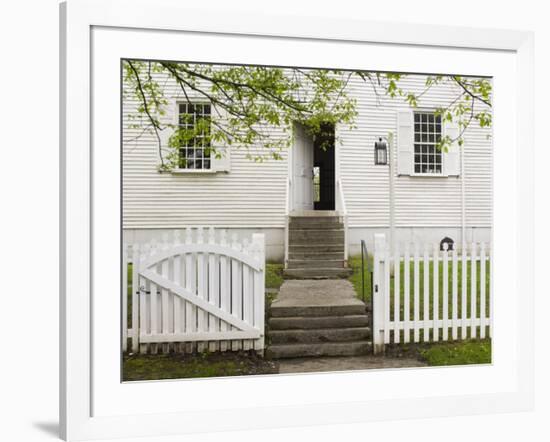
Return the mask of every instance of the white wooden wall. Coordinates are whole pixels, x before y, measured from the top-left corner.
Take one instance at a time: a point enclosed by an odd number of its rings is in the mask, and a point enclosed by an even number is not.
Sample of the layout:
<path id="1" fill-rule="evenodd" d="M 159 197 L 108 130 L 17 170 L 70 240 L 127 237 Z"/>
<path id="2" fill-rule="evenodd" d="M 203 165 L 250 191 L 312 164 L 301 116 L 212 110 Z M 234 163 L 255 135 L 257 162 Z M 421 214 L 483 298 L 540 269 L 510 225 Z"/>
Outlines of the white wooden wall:
<path id="1" fill-rule="evenodd" d="M 123 225 L 125 229 L 179 228 L 190 225 L 212 225 L 218 227 L 284 228 L 285 186 L 287 175 L 286 152 L 282 161 L 271 160 L 264 163 L 256 163 L 246 158 L 247 151 L 233 146 L 230 153 L 230 168 L 228 173 L 194 174 L 157 173 L 158 153 L 154 137 L 146 135 L 134 140 L 141 130 L 129 128 L 128 114 L 136 105 L 130 100 L 124 100 L 124 112 L 125 120 L 123 154 Z M 354 78 L 348 86 L 348 93 L 357 100 L 358 115 L 355 130 L 342 126 L 337 128 L 339 165 L 349 218 L 349 227 L 383 227 L 388 225 L 389 212 L 387 167 L 374 165 L 373 154 L 375 140 L 391 131 L 396 131 L 398 109 L 411 109 L 399 98 L 376 97 L 370 85 Z M 395 179 L 396 198 L 395 199 L 396 227 L 456 227 L 461 225 L 460 180 L 455 177 L 418 177 L 402 176 Z M 466 220 L 469 227 L 491 227 L 491 176 L 492 152 L 491 129 L 481 129 L 475 121 L 465 134 Z M 439 85 L 434 87 L 422 97 L 418 106 L 429 109 L 448 103 L 456 96 L 457 90 L 450 86 Z M 161 77 L 171 101 L 167 109 L 166 121 L 173 121 L 176 101 L 183 98 L 174 82 Z M 400 83 L 405 90 L 423 92 L 426 77 L 422 75 L 410 75 Z M 273 136 L 284 137 L 289 135 L 274 129 Z"/>
<path id="2" fill-rule="evenodd" d="M 187 229 L 183 238 L 178 229 L 171 238 L 166 236 L 161 243 L 124 245 L 122 308 L 123 322 L 122 349 L 127 352 L 129 339 L 131 352 L 149 353 L 223 351 L 255 350 L 261 352 L 264 346 L 265 286 L 265 242 L 263 234 L 254 234 L 251 240 L 238 241 L 235 235 L 228 239 L 224 230 L 217 232 L 212 228 L 206 231 L 200 229 Z M 131 297 L 130 328 L 127 321 L 129 292 Z M 128 262 L 132 263 L 131 279 L 128 278 Z"/>

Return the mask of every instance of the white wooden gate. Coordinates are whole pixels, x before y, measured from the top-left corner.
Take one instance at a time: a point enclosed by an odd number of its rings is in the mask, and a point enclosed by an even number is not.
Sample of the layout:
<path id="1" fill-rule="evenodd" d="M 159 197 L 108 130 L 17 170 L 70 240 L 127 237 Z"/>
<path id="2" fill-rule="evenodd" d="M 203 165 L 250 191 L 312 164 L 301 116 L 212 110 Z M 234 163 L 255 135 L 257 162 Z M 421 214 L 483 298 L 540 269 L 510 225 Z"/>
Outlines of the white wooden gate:
<path id="1" fill-rule="evenodd" d="M 400 248 L 398 243 L 394 250 L 390 251 L 384 234 L 376 234 L 373 270 L 373 341 L 375 353 L 383 352 L 386 343 L 430 342 L 491 337 L 491 298 L 487 283 L 489 275 L 489 252 L 484 243 L 470 243 L 459 253 L 456 249 L 449 251 L 447 244 L 443 245 L 444 250 L 440 250 L 440 244 L 405 244 Z"/>
<path id="2" fill-rule="evenodd" d="M 123 277 L 123 348 L 125 352 L 130 337 L 132 352 L 151 353 L 175 351 L 184 352 L 256 350 L 263 351 L 264 345 L 265 243 L 264 234 L 254 234 L 251 242 L 246 239 L 239 243 L 235 233 L 229 243 L 224 230 L 216 231 L 210 227 L 206 236 L 202 228 L 186 230 L 184 242 L 180 241 L 180 231 L 175 231 L 172 240 L 166 235 L 161 243 L 124 245 L 123 273 L 131 267 L 131 271 Z M 128 315 L 128 293 L 131 293 L 131 309 Z M 128 328 L 128 318 L 131 324 Z"/>

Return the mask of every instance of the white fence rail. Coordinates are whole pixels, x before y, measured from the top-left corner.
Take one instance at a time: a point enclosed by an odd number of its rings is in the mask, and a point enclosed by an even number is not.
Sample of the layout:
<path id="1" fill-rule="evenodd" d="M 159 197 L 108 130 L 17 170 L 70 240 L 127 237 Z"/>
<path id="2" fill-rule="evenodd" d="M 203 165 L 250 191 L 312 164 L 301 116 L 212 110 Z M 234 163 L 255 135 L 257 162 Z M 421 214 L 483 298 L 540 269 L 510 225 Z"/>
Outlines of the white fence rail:
<path id="1" fill-rule="evenodd" d="M 448 250 L 447 244 L 443 244 L 443 251 L 438 243 L 421 246 L 417 244 L 405 244 L 401 247 L 397 244 L 394 250 L 390 250 L 384 234 L 375 234 L 375 242 L 373 284 L 373 341 L 375 354 L 383 352 L 385 345 L 390 343 L 429 342 L 490 337 L 492 328 L 490 291 L 488 285 L 490 266 L 488 247 L 483 243 L 470 243 L 459 253 L 456 249 Z"/>
<path id="2" fill-rule="evenodd" d="M 229 242 L 225 230 L 186 229 L 183 242 L 179 231 L 175 231 L 173 237 L 164 236 L 162 242 L 143 244 L 123 245 L 123 324 L 122 343 L 123 351 L 128 351 L 128 341 L 133 352 L 152 353 L 175 351 L 184 352 L 256 350 L 260 352 L 264 350 L 265 282 L 265 240 L 263 234 L 254 234 L 251 241 L 246 239 L 238 241 L 235 233 Z"/>

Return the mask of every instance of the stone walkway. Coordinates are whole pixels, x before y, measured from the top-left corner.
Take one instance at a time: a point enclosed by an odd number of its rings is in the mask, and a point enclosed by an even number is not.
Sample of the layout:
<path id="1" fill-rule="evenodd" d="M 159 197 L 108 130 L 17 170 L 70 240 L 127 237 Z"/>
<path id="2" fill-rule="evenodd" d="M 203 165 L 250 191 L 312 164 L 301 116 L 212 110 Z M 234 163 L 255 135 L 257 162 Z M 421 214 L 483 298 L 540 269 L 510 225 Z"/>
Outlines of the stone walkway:
<path id="1" fill-rule="evenodd" d="M 355 290 L 349 281 L 342 279 L 328 279 L 326 280 L 285 280 L 275 301 L 273 302 L 272 307 L 300 307 L 307 306 L 311 307 L 320 306 L 326 307 L 335 306 L 365 306 L 356 296 Z"/>
<path id="2" fill-rule="evenodd" d="M 337 357 L 322 357 L 306 358 L 284 359 L 279 360 L 279 373 L 296 373 L 319 372 L 331 372 L 357 370 L 397 368 L 420 367 L 428 365 L 415 359 L 405 358 L 397 358 L 369 355 L 363 356 Z"/>

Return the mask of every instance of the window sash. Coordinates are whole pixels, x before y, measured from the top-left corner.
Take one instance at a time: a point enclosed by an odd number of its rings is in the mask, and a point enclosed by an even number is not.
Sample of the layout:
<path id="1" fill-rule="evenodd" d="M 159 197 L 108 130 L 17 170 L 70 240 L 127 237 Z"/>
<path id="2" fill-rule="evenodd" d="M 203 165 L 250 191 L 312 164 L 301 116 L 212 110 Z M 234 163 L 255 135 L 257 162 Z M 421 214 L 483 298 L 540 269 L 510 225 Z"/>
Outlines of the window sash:
<path id="1" fill-rule="evenodd" d="M 414 165 L 414 173 L 419 174 L 443 174 L 442 160 L 442 152 L 436 148 L 437 143 L 441 141 L 442 127 L 441 117 L 430 112 L 414 112 L 414 155 L 413 159 Z"/>
<path id="2" fill-rule="evenodd" d="M 212 168 L 212 162 L 210 150 L 209 130 L 204 130 L 186 142 L 179 147 L 179 168 L 184 169 L 203 170 Z M 178 103 L 178 126 L 187 129 L 194 129 L 199 121 L 202 119 L 210 121 L 211 117 L 211 105 L 204 103 Z"/>

